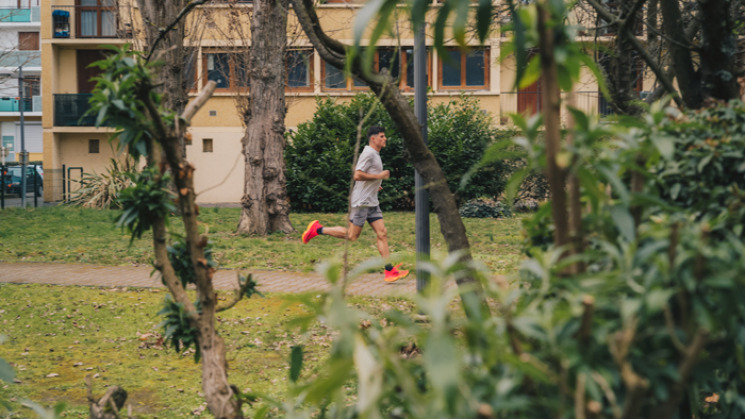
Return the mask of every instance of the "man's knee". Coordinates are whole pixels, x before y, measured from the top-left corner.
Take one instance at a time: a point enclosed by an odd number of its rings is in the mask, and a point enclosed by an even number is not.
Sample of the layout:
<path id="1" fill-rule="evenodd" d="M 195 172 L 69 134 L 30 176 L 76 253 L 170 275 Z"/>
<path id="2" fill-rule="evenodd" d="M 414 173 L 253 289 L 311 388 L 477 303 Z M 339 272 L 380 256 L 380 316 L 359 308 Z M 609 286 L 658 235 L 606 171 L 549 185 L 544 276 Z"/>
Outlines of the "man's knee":
<path id="1" fill-rule="evenodd" d="M 377 239 L 380 240 L 387 240 L 387 229 L 384 227 L 376 230 Z"/>

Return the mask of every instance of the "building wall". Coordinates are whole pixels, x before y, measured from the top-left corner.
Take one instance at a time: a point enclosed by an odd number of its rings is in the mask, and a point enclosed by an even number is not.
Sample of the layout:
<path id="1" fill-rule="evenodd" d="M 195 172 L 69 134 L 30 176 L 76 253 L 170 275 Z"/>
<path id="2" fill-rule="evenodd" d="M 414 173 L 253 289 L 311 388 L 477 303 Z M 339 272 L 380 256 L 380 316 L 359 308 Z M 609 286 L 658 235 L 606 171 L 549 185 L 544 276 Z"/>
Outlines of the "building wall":
<path id="1" fill-rule="evenodd" d="M 52 9 L 74 6 L 75 0 L 50 0 L 55 6 L 42 6 L 42 64 L 45 70 L 42 82 L 44 113 L 43 117 L 45 177 L 50 168 L 61 170 L 61 166 L 84 167 L 85 171 L 105 171 L 112 153 L 105 146 L 109 130 L 86 127 L 57 127 L 53 122 L 54 94 L 78 94 L 77 50 L 94 49 L 104 44 L 124 44 L 125 39 L 61 39 L 52 37 L 51 22 Z M 244 93 L 223 89 L 217 91 L 193 119 L 191 124 L 192 142 L 187 148 L 187 157 L 196 167 L 195 184 L 198 203 L 239 202 L 243 194 L 244 168 L 241 145 L 244 129 L 236 97 Z M 194 98 L 206 82 L 208 71 L 208 54 L 225 53 L 250 46 L 248 21 L 252 5 L 237 5 L 239 22 L 228 22 L 229 5 L 209 4 L 198 8 L 186 19 L 187 45 L 196 49 L 194 67 L 196 87 L 189 95 Z M 502 39 L 496 27 L 493 36 L 484 43 L 489 55 L 486 86 L 471 90 L 445 89 L 440 83 L 442 72 L 437 51 L 429 50 L 430 93 L 429 101 L 433 104 L 449 101 L 463 94 L 477 97 L 482 108 L 493 116 L 497 123 L 510 123 L 506 115 L 514 110 L 514 59 L 499 60 Z M 364 90 L 336 90 L 325 88 L 324 64 L 316 52 L 310 60 L 312 83 L 305 91 L 286 91 L 287 110 L 285 125 L 287 129 L 296 129 L 299 124 L 313 118 L 317 96 L 328 96 L 344 102 Z M 327 4 L 317 6 L 323 28 L 336 39 L 345 43 L 353 43 L 352 26 L 358 7 L 345 4 Z M 124 5 L 118 21 L 134 34 L 136 48 L 141 26 L 136 7 L 130 7 L 132 0 L 119 0 Z M 408 23 L 402 21 L 397 39 L 383 39 L 377 44 L 382 47 L 413 46 L 414 37 Z M 311 48 L 294 18 L 290 16 L 288 26 L 290 48 Z M 45 188 L 45 200 L 61 200 L 61 185 Z M 89 154 L 87 141 L 95 136 L 101 139 L 101 152 L 95 155 Z M 583 75 L 589 89 L 596 85 L 588 73 Z M 205 140 L 211 140 L 211 151 L 205 145 Z M 430 45 L 433 39 L 431 31 L 427 38 Z M 71 21 L 71 31 L 76 23 Z"/>

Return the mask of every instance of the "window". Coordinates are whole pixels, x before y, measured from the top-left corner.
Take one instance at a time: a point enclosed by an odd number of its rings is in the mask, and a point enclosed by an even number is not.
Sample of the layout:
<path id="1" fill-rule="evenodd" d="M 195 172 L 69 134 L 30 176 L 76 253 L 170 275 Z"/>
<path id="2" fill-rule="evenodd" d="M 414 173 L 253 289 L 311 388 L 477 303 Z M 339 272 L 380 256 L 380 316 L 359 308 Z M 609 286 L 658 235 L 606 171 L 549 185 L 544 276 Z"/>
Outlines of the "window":
<path id="1" fill-rule="evenodd" d="M 18 50 L 28 50 L 39 51 L 39 32 L 18 32 Z"/>
<path id="2" fill-rule="evenodd" d="M 21 85 L 19 87 L 19 97 L 23 96 L 23 101 L 22 103 L 24 112 L 29 112 L 33 111 L 33 96 L 40 96 L 41 88 L 40 76 L 25 76 L 22 81 Z"/>
<path id="3" fill-rule="evenodd" d="M 77 0 L 78 6 L 76 9 L 78 25 L 78 37 L 115 37 L 117 28 L 116 5 L 116 0 Z"/>
<path id="4" fill-rule="evenodd" d="M 249 85 L 248 68 L 248 53 L 245 51 L 240 53 L 232 53 L 220 52 L 204 54 L 204 66 L 206 73 L 206 80 L 211 80 L 217 82 L 217 89 L 230 90 L 246 89 Z"/>
<path id="5" fill-rule="evenodd" d="M 203 144 L 202 151 L 205 153 L 209 153 L 213 152 L 213 139 L 208 138 L 204 138 L 202 141 L 202 146 Z"/>
<path id="6" fill-rule="evenodd" d="M 403 90 L 408 90 L 413 89 L 414 83 L 413 48 L 409 47 L 402 48 L 380 48 L 376 50 L 374 57 L 374 70 L 379 71 L 385 68 L 393 78 L 399 80 L 399 87 Z M 322 77 L 324 81 L 324 88 L 330 90 L 361 90 L 367 87 L 365 83 L 360 80 L 346 77 L 343 71 L 325 62 Z M 428 54 L 428 69 L 431 62 Z M 428 77 L 432 72 L 428 71 Z"/>
<path id="7" fill-rule="evenodd" d="M 309 49 L 307 50 L 288 50 L 286 54 L 286 86 L 288 90 L 301 91 L 313 91 L 313 51 Z"/>
<path id="8" fill-rule="evenodd" d="M 384 48 L 377 51 L 377 68 L 379 71 L 383 68 L 387 68 L 391 76 L 400 80 L 400 88 L 405 91 L 414 89 L 414 49 L 410 47 L 405 47 L 400 49 L 390 48 Z M 428 50 L 427 59 L 427 85 L 431 85 L 431 56 Z"/>
<path id="9" fill-rule="evenodd" d="M 89 153 L 92 154 L 98 154 L 99 152 L 99 140 L 97 139 L 91 139 L 88 141 L 88 145 Z"/>
<path id="10" fill-rule="evenodd" d="M 449 63 L 444 57 L 440 59 L 440 81 L 439 86 L 443 89 L 467 89 L 471 90 L 482 89 L 488 89 L 489 85 L 489 49 L 478 49 L 465 53 L 458 49 L 448 49 Z"/>

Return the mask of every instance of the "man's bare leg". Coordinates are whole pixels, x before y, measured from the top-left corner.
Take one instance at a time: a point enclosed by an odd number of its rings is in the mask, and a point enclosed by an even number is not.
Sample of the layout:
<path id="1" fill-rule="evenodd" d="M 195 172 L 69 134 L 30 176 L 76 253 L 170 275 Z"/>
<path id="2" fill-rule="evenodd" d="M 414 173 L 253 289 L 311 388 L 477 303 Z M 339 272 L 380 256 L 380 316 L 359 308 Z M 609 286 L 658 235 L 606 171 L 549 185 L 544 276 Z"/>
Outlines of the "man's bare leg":
<path id="1" fill-rule="evenodd" d="M 387 259 L 390 255 L 389 250 L 387 234 L 387 230 L 384 223 L 383 219 L 379 219 L 371 223 L 370 224 L 376 235 L 376 242 L 377 248 L 380 254 L 383 259 Z"/>
<path id="2" fill-rule="evenodd" d="M 342 239 L 348 238 L 351 241 L 355 241 L 360 235 L 362 228 L 361 226 L 357 226 L 349 222 L 349 227 L 345 228 L 340 226 L 328 227 L 323 227 L 322 234 Z"/>

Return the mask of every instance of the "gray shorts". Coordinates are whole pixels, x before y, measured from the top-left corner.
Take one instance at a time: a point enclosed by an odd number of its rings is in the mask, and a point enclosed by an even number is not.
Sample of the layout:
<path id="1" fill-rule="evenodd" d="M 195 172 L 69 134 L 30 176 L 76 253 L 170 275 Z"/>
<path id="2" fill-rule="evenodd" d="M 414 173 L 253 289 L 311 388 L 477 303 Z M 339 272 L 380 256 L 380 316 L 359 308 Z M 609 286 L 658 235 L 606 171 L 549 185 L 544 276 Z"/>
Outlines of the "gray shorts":
<path id="1" fill-rule="evenodd" d="M 355 225 L 361 227 L 365 225 L 365 221 L 371 223 L 378 220 L 383 219 L 382 211 L 379 206 L 374 207 L 360 207 L 352 208 L 350 215 L 350 222 Z"/>

